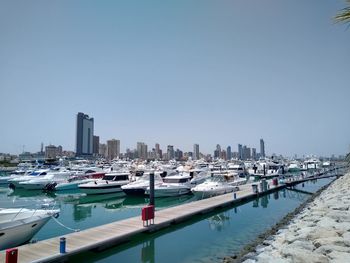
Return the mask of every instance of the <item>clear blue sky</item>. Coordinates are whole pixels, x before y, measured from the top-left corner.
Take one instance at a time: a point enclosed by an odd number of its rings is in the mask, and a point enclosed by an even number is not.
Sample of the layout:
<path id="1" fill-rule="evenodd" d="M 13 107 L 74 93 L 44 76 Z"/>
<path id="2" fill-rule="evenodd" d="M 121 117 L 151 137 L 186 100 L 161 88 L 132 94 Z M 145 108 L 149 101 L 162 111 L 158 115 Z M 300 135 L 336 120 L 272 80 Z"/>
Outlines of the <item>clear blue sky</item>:
<path id="1" fill-rule="evenodd" d="M 27 1 L 1 0 L 0 5 L 0 86 L 1 102 L 0 152 L 21 153 L 24 145 L 26 151 L 39 151 L 40 143 L 61 145 L 68 150 L 75 150 L 75 137 L 76 113 L 81 111 L 95 118 L 95 134 L 100 136 L 102 142 L 112 138 L 121 139 L 121 149 L 136 147 L 136 141 L 142 141 L 153 147 L 157 141 L 164 150 L 168 143 L 185 151 L 193 151 L 193 143 L 199 143 L 201 152 L 212 153 L 216 145 L 237 147 L 237 143 L 259 148 L 259 139 L 264 138 L 267 152 L 287 155 L 315 154 L 320 155 L 343 154 L 349 150 L 350 138 L 350 28 L 343 24 L 334 24 L 332 18 L 346 3 L 342 0 L 247 0 L 215 1 L 209 0 L 153 1 Z"/>

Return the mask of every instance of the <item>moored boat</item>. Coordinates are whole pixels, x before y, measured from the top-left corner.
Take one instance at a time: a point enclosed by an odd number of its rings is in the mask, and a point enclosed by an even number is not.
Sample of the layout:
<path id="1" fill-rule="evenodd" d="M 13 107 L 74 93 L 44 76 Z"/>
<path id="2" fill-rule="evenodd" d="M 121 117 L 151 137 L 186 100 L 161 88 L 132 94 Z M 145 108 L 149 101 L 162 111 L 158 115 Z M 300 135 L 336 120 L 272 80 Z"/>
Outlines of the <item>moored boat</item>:
<path id="1" fill-rule="evenodd" d="M 6 249 L 12 247 L 20 245 L 29 241 L 49 220 L 52 216 L 57 217 L 59 213 L 59 210 L 51 210 L 39 209 L 35 210 L 23 208 L 2 208 L 0 211 L 0 250 Z"/>
<path id="2" fill-rule="evenodd" d="M 109 173 L 105 174 L 103 178 L 101 179 L 86 183 L 78 185 L 79 189 L 83 192 L 87 194 L 95 194 L 114 193 L 118 192 L 123 193 L 121 186 L 129 183 L 129 173 L 127 172 L 118 172 L 114 173 Z"/>

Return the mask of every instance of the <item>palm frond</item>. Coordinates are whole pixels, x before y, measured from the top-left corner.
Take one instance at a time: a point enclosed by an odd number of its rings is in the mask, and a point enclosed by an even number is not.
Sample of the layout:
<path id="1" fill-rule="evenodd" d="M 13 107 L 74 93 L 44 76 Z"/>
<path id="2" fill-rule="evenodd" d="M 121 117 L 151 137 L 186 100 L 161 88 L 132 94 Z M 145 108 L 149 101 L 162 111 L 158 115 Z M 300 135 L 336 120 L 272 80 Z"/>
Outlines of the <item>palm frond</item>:
<path id="1" fill-rule="evenodd" d="M 341 10 L 334 18 L 336 22 L 350 22 L 350 7 L 349 5 L 349 7 L 346 7 Z M 347 0 L 347 1 L 349 4 L 350 5 L 350 4 L 350 0 Z"/>

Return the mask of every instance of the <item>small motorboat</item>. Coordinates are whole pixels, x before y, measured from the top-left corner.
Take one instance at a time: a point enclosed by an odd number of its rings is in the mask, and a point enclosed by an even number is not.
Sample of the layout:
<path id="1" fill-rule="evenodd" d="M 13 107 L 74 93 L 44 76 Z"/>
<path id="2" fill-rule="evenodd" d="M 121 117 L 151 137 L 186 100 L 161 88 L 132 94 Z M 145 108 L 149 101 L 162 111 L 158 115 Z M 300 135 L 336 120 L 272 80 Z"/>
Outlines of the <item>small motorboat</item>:
<path id="1" fill-rule="evenodd" d="M 180 173 L 178 174 L 164 177 L 163 179 L 163 183 L 159 184 L 160 185 L 155 185 L 154 192 L 154 196 L 156 197 L 160 197 L 177 196 L 186 194 L 191 193 L 191 182 L 190 184 L 191 176 L 187 173 Z M 144 194 L 149 195 L 150 193 L 150 189 L 148 186 Z"/>
<path id="2" fill-rule="evenodd" d="M 141 196 L 145 195 L 145 192 L 150 185 L 150 173 L 144 173 L 138 180 L 127 184 L 122 186 L 122 190 L 128 195 L 137 195 Z M 160 185 L 163 181 L 161 175 L 163 173 L 159 172 L 155 172 L 154 175 L 154 181 L 155 185 Z"/>
<path id="3" fill-rule="evenodd" d="M 129 183 L 129 177 L 130 173 L 128 172 L 117 172 L 113 173 L 109 173 L 105 174 L 103 178 L 101 179 L 86 183 L 78 185 L 79 189 L 83 192 L 87 194 L 95 194 L 114 193 L 118 192 L 123 193 L 121 186 L 125 185 Z"/>
<path id="4" fill-rule="evenodd" d="M 238 187 L 230 184 L 222 177 L 216 176 L 215 178 L 215 176 L 196 186 L 191 189 L 192 193 L 196 195 L 197 197 L 201 198 L 205 198 L 228 193 L 238 190 Z"/>

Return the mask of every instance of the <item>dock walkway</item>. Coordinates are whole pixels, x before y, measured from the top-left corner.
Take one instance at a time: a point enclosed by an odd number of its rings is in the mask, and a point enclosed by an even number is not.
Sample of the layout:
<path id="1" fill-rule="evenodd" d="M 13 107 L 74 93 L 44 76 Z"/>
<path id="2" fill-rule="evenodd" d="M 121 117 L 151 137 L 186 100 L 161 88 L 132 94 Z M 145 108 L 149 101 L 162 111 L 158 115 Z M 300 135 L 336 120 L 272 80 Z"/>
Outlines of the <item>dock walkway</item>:
<path id="1" fill-rule="evenodd" d="M 233 193 L 217 196 L 188 203 L 160 210 L 156 210 L 154 224 L 144 227 L 140 216 L 130 218 L 72 233 L 65 235 L 66 241 L 66 253 L 62 254 L 59 252 L 60 242 L 60 237 L 56 237 L 34 243 L 23 245 L 18 247 L 18 262 L 49 262 L 66 261 L 70 257 L 77 254 L 91 250 L 102 250 L 130 240 L 134 236 L 141 233 L 158 231 L 171 225 L 185 221 L 196 215 L 208 213 L 216 209 L 240 203 L 246 200 L 253 199 L 260 195 L 264 195 L 269 193 L 286 187 L 286 185 L 269 185 L 267 191 L 258 193 L 253 193 L 251 184 L 240 186 L 240 190 L 236 192 L 236 199 Z M 0 262 L 5 262 L 5 251 L 0 251 Z"/>

